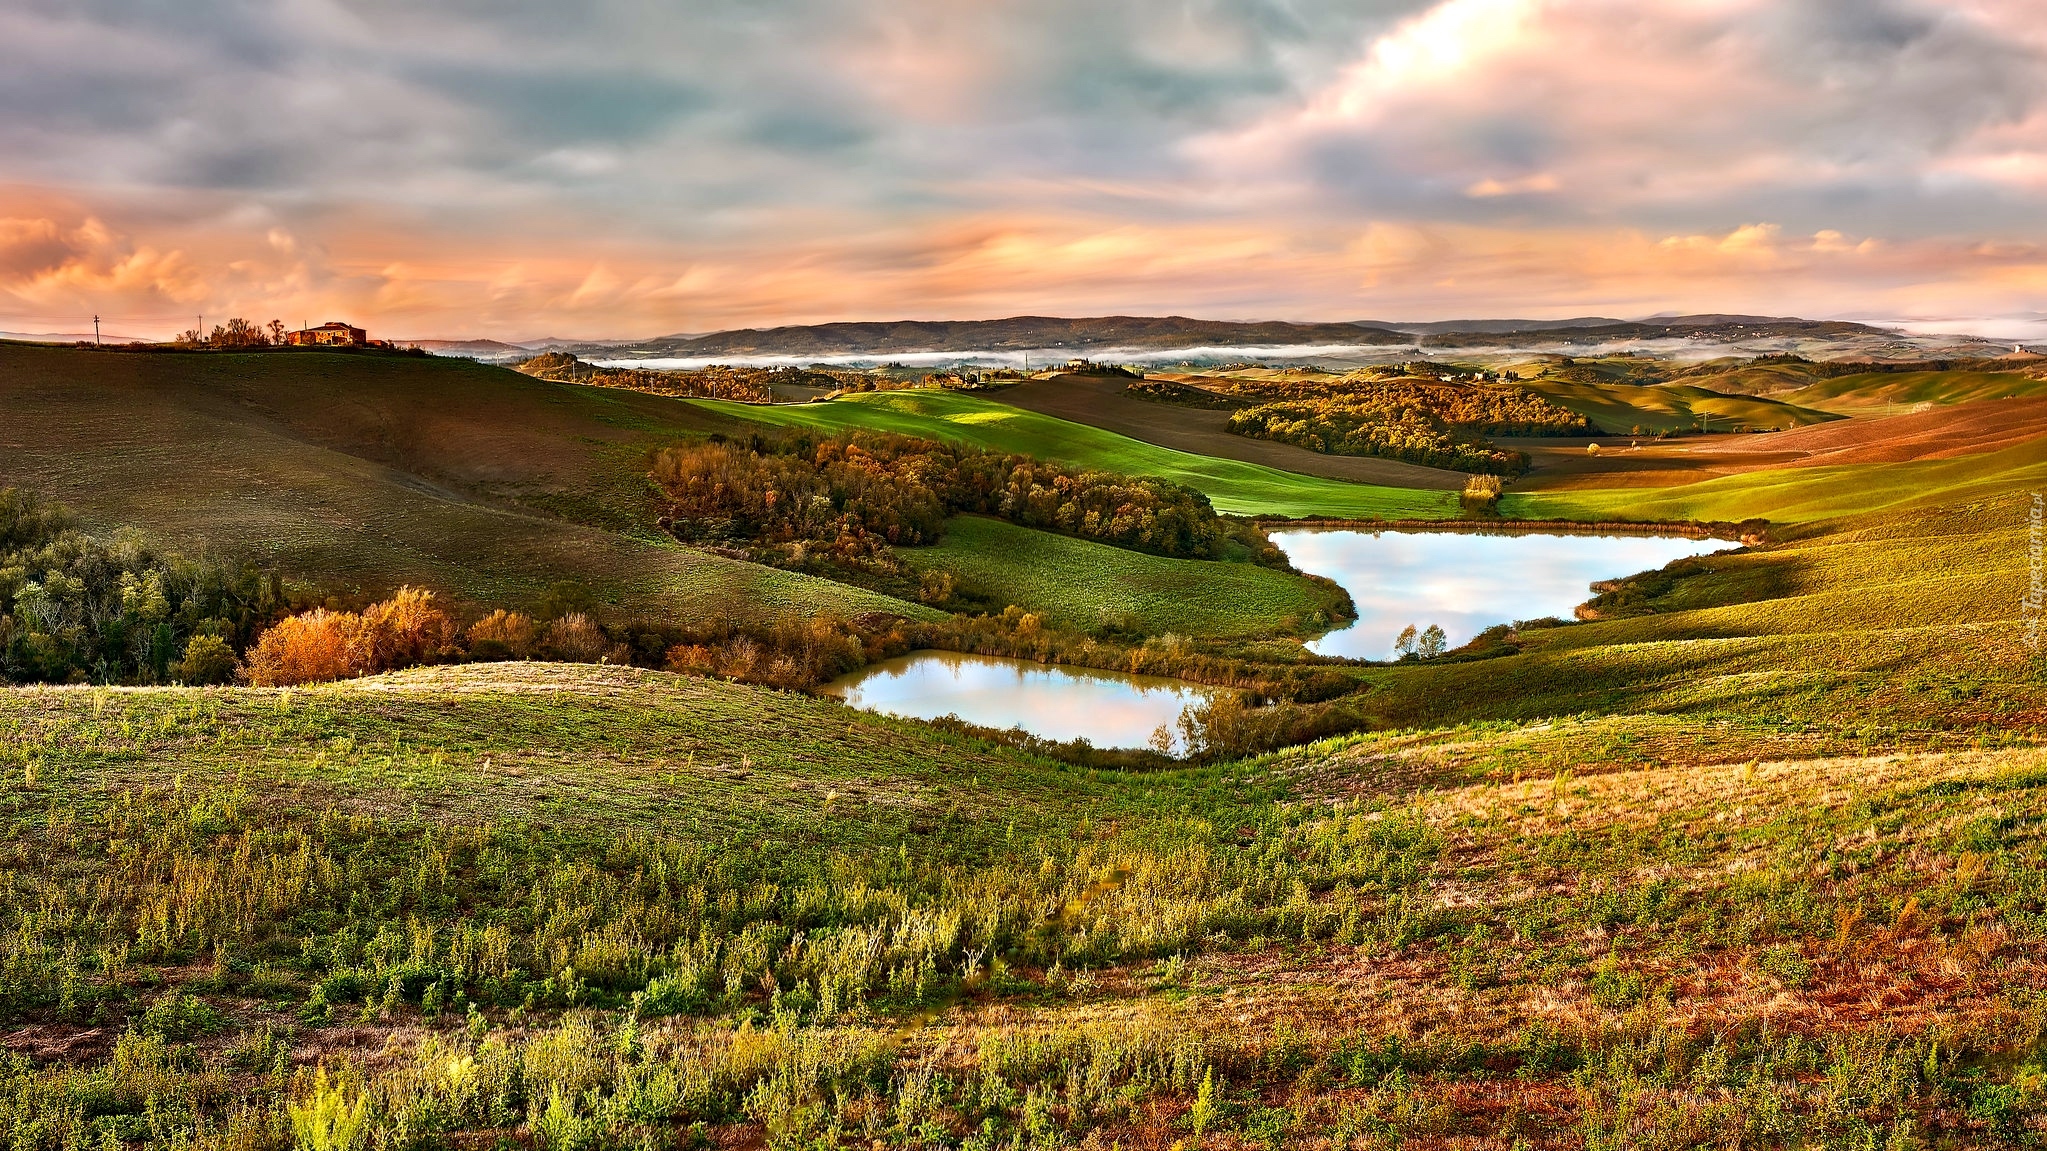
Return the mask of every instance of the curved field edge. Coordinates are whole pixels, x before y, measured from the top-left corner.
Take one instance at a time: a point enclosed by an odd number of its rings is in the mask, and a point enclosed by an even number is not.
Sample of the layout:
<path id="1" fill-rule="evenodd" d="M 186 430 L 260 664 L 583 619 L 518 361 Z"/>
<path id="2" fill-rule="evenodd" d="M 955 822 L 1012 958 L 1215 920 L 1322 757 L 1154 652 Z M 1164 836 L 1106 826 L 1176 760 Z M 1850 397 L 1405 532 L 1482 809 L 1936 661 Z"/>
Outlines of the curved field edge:
<path id="1" fill-rule="evenodd" d="M 1359 518 L 1445 518 L 1459 511 L 1456 494 L 1348 483 L 1159 447 L 1097 428 L 958 393 L 919 389 L 906 391 L 865 393 L 812 404 L 763 406 L 712 400 L 689 401 L 729 419 L 823 431 L 870 430 L 958 442 L 1090 468 L 1168 479 L 1206 494 L 1218 511 L 1235 514 Z"/>

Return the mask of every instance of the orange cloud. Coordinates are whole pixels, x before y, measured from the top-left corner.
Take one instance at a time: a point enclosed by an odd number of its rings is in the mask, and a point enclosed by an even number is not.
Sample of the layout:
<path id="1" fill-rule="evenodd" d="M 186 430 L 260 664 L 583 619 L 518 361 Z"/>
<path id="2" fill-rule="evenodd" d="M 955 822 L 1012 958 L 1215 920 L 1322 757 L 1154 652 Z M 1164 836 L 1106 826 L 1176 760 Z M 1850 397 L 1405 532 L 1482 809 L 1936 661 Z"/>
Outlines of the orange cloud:
<path id="1" fill-rule="evenodd" d="M 679 331 L 851 318 L 964 317 L 1025 313 L 1188 312 L 1219 317 L 1341 319 L 1738 310 L 1812 314 L 2000 314 L 2031 309 L 2047 280 L 2047 247 L 2030 243 L 1876 238 L 1833 228 L 1800 235 L 1762 219 L 1718 232 L 1651 233 L 1637 228 L 1283 218 L 1133 222 L 1108 216 L 964 213 L 913 225 L 863 230 L 823 215 L 784 235 L 711 245 L 547 236 L 515 243 L 516 225 L 468 236 L 385 218 L 335 218 L 316 231 L 219 211 L 179 225 L 123 224 L 115 209 L 55 202 L 0 204 L 0 328 L 75 332 L 97 312 L 113 331 L 165 337 L 190 324 L 189 316 L 353 320 L 391 337 L 640 337 Z"/>

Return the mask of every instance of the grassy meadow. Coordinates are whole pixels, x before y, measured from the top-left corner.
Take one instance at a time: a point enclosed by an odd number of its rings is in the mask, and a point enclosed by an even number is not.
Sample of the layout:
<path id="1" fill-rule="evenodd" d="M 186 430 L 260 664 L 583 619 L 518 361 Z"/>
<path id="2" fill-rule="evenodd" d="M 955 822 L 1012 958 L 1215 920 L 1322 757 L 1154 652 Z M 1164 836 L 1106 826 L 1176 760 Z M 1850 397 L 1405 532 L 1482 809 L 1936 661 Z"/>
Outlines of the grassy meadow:
<path id="1" fill-rule="evenodd" d="M 1962 506 L 2020 491 L 2038 491 L 2047 483 L 2047 440 L 2033 439 L 1999 451 L 1941 459 L 1762 470 L 1669 487 L 1510 493 L 1500 503 L 1504 515 L 1522 518 L 1691 520 L 1724 522 L 1755 517 L 1788 524 L 1849 516 L 1875 509 Z"/>
<path id="2" fill-rule="evenodd" d="M 1732 394 L 1684 384 L 1639 384 L 1619 382 L 1579 382 L 1538 378 L 1520 385 L 1591 420 L 1609 435 L 1626 435 L 1639 426 L 1643 434 L 1700 430 L 1721 431 L 1787 429 L 1836 419 L 1838 415 L 1800 404 L 1792 397 L 1766 397 Z"/>
<path id="3" fill-rule="evenodd" d="M 847 429 L 883 431 L 968 444 L 1091 468 L 1169 479 L 1206 494 L 1219 512 L 1248 515 L 1408 518 L 1443 518 L 1457 514 L 1456 494 L 1353 483 L 1282 471 L 1261 465 L 1194 454 L 1152 445 L 1107 431 L 956 392 L 923 389 L 855 394 L 825 403 L 766 407 L 710 400 L 691 401 L 726 417 L 834 432 Z"/>
<path id="4" fill-rule="evenodd" d="M 2047 395 L 2047 379 L 2016 372 L 1948 371 L 1852 374 L 1818 381 L 1776 397 L 1786 402 L 1846 414 L 1876 414 L 1922 404 L 1952 404 L 2014 397 L 2031 398 Z"/>
<path id="5" fill-rule="evenodd" d="M 1135 634 L 1222 637 L 1286 634 L 1321 630 L 1343 606 L 1341 594 L 1308 578 L 1251 564 L 1165 558 L 1017 526 L 986 517 L 964 516 L 948 522 L 945 538 L 937 545 L 905 550 L 902 554 L 918 570 L 950 573 L 964 591 L 986 598 L 995 608 L 1013 604 L 1039 615 L 1054 627 L 1086 632 L 1108 627 Z"/>
<path id="6" fill-rule="evenodd" d="M 795 692 L 630 667 L 512 662 L 436 666 L 295 689 L 70 686 L 0 688 L 0 1128 L 12 1147 L 250 1151 L 677 1148 L 1247 1151 L 1262 1149 L 1974 1148 L 2047 1141 L 2047 661 L 2026 641 L 2030 494 L 2047 482 L 2040 438 L 2010 449 L 1907 463 L 1768 469 L 1675 486 L 1508 493 L 1508 518 L 1771 520 L 1767 541 L 1590 588 L 1578 621 L 1532 621 L 1444 658 L 1348 668 L 1364 730 L 1264 754 L 1112 771 Z M 1455 494 L 1389 491 L 1189 456 L 964 395 L 919 391 L 765 408 L 551 384 L 455 362 L 328 356 L 98 356 L 0 347 L 0 395 L 30 422 L 0 427 L 0 483 L 36 483 L 101 524 L 141 524 L 173 541 L 271 542 L 301 570 L 512 597 L 555 571 L 674 612 L 913 605 L 675 545 L 648 528 L 647 452 L 752 421 L 909 432 L 1185 481 L 1231 511 L 1444 516 Z M 1078 631 L 1121 620 L 1235 649 L 1277 652 L 1330 593 L 1271 567 L 1162 558 L 974 516 L 903 559 Z"/>

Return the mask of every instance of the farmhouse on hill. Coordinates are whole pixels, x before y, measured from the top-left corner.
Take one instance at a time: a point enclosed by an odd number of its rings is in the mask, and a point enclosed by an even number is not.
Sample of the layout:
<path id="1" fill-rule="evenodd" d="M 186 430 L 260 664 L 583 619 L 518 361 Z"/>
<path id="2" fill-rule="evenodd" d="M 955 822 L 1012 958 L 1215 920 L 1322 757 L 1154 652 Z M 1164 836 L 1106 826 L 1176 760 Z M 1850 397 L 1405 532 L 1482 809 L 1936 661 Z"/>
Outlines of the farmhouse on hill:
<path id="1" fill-rule="evenodd" d="M 321 326 L 285 333 L 284 344 L 296 346 L 343 346 L 360 347 L 369 344 L 365 330 L 342 322 L 329 322 Z"/>

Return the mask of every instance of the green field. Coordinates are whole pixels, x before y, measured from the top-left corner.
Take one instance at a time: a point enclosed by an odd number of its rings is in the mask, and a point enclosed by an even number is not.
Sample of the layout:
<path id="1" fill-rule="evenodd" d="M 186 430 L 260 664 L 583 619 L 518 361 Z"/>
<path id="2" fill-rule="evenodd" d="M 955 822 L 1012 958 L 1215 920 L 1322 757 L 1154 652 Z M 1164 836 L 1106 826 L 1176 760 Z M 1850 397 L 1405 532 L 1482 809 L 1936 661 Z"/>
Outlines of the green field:
<path id="1" fill-rule="evenodd" d="M 1771 398 L 1726 394 L 1692 386 L 1675 384 L 1579 383 L 1537 378 L 1521 385 L 1589 419 L 1608 435 L 1625 435 L 1638 426 L 1646 434 L 1697 429 L 1702 419 L 1708 431 L 1727 431 L 1739 429 L 1786 429 L 1836 419 L 1835 415 Z"/>
<path id="2" fill-rule="evenodd" d="M 529 607 L 556 581 L 580 582 L 622 614 L 684 619 L 807 615 L 823 607 L 847 613 L 876 609 L 929 617 L 928 609 L 828 581 L 725 559 L 678 546 L 655 529 L 656 495 L 646 476 L 648 452 L 677 438 L 733 426 L 682 400 L 548 382 L 464 360 L 301 352 L 190 355 L 101 352 L 0 343 L 0 486 L 24 486 L 73 509 L 97 531 L 134 526 L 171 549 L 212 549 L 282 568 L 290 579 L 376 596 L 410 582 L 479 606 Z"/>
<path id="3" fill-rule="evenodd" d="M 900 554 L 918 569 L 953 573 L 963 589 L 988 597 L 996 606 L 1016 604 L 1061 628 L 1091 632 L 1106 625 L 1147 635 L 1174 634 L 1207 637 L 1286 634 L 1317 627 L 1316 614 L 1321 611 L 1323 627 L 1336 605 L 1337 595 L 1303 577 L 1246 563 L 1225 563 L 1160 557 L 1020 527 L 987 517 L 969 516 L 950 520 L 944 540 L 934 546 L 902 550 Z"/>
<path id="4" fill-rule="evenodd" d="M 1756 471 L 1672 487 L 1575 490 L 1510 494 L 1502 500 L 1502 513 L 1513 518 L 1612 519 L 1731 521 L 1755 517 L 1789 524 L 1852 515 L 1878 509 L 1961 505 L 2022 491 L 2038 491 L 2047 483 L 2047 437 L 1994 452 L 1945 459 Z"/>
<path id="5" fill-rule="evenodd" d="M 1235 514 L 1346 518 L 1444 518 L 1458 512 L 1456 494 L 1348 483 L 1154 446 L 1110 432 L 959 393 L 920 389 L 859 394 L 824 403 L 769 407 L 710 400 L 691 401 L 724 417 L 833 432 L 855 429 L 890 432 L 975 445 L 1074 465 L 1171 480 L 1205 493 L 1218 511 Z"/>
<path id="6" fill-rule="evenodd" d="M 2014 372 L 1931 371 L 1925 372 L 1871 373 L 1843 376 L 1819 381 L 1776 397 L 1786 402 L 1847 414 L 1876 414 L 1921 404 L 1949 404 L 2014 397 L 2032 398 L 2047 395 L 2047 380 Z"/>

